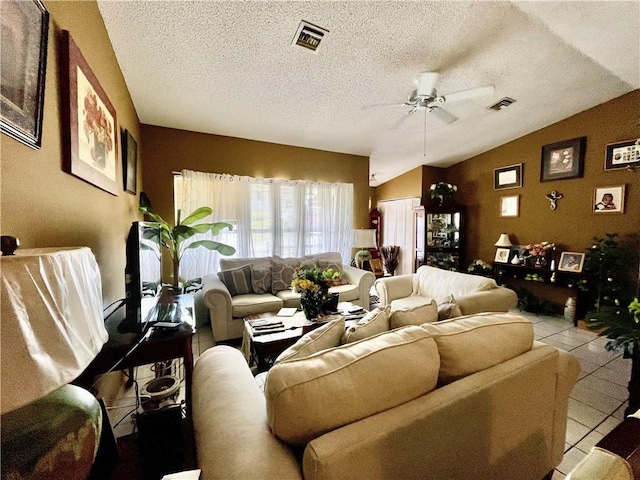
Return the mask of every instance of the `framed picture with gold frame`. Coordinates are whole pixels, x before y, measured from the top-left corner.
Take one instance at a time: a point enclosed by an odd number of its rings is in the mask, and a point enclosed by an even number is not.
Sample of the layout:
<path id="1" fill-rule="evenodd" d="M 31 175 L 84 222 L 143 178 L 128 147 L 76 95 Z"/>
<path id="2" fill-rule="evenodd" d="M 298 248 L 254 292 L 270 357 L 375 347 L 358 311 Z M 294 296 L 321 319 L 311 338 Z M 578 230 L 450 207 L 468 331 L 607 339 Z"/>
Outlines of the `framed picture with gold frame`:
<path id="1" fill-rule="evenodd" d="M 500 217 L 517 217 L 519 214 L 519 195 L 512 195 L 508 196 L 502 196 L 500 199 Z"/>

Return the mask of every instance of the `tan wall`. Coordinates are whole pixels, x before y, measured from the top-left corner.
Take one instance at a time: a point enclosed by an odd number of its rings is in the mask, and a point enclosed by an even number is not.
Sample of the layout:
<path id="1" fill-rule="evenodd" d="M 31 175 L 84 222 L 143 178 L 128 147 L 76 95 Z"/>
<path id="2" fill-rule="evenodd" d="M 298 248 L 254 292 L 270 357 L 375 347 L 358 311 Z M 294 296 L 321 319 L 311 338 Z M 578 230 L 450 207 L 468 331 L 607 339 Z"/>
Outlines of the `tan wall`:
<path id="1" fill-rule="evenodd" d="M 563 250 L 583 252 L 591 243 L 592 237 L 616 232 L 624 235 L 640 231 L 640 171 L 604 171 L 605 148 L 606 144 L 640 137 L 640 90 L 631 93 L 576 115 L 447 169 L 447 180 L 457 184 L 459 189 L 458 200 L 468 206 L 467 259 L 481 258 L 486 261 L 493 261 L 495 250 L 494 244 L 501 232 L 508 232 L 514 245 L 545 241 L 555 242 Z M 540 183 L 541 149 L 544 145 L 583 136 L 587 136 L 584 178 Z M 624 214 L 592 214 L 594 187 L 626 184 L 626 209 Z M 493 186 L 493 169 L 523 162 L 523 188 L 494 191 Z M 499 198 L 505 195 L 520 195 L 520 215 L 516 218 L 499 217 Z M 546 195 L 555 189 L 564 195 L 555 211 L 551 211 Z"/>
<path id="2" fill-rule="evenodd" d="M 45 90 L 42 148 L 36 151 L 4 135 L 0 135 L 1 173 L 0 231 L 5 235 L 18 236 L 23 248 L 85 245 L 90 247 L 96 256 L 102 275 L 104 304 L 108 304 L 124 296 L 125 241 L 130 223 L 138 218 L 137 197 L 123 192 L 120 179 L 120 196 L 114 196 L 63 171 L 62 166 L 65 159 L 62 140 L 68 137 L 67 119 L 61 118 L 61 103 L 64 90 L 68 88 L 65 80 L 59 80 L 59 62 L 65 61 L 60 54 L 59 35 L 61 29 L 68 30 L 95 74 L 116 110 L 119 127 L 130 130 L 135 139 L 140 139 L 140 126 L 135 109 L 117 62 L 101 16 L 95 2 L 66 2 L 44 1 L 51 15 Z"/>
<path id="3" fill-rule="evenodd" d="M 368 225 L 368 201 L 370 194 L 368 183 L 368 157 L 363 157 L 215 135 L 144 125 L 142 129 L 142 140 L 145 146 L 145 161 L 142 172 L 146 193 L 150 198 L 153 208 L 166 219 L 173 218 L 173 172 L 184 169 L 214 173 L 222 173 L 269 178 L 299 179 L 312 181 L 354 183 L 354 228 L 363 228 Z"/>
<path id="4" fill-rule="evenodd" d="M 431 184 L 446 180 L 448 173 L 446 169 L 427 166 L 420 166 L 376 187 L 375 196 L 376 201 L 398 199 L 410 197 L 417 197 L 422 199 L 423 203 L 430 198 L 428 196 L 428 191 Z"/>

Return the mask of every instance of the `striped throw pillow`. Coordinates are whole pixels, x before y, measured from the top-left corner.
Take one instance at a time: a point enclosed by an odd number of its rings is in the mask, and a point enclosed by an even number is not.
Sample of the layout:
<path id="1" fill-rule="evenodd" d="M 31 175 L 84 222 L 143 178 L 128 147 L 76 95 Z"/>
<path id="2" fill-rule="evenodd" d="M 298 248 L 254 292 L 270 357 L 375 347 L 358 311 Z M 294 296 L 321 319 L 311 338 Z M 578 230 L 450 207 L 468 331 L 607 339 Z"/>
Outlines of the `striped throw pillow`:
<path id="1" fill-rule="evenodd" d="M 228 289 L 231 296 L 253 293 L 251 281 L 251 265 L 246 265 L 238 268 L 218 272 L 218 276 Z"/>

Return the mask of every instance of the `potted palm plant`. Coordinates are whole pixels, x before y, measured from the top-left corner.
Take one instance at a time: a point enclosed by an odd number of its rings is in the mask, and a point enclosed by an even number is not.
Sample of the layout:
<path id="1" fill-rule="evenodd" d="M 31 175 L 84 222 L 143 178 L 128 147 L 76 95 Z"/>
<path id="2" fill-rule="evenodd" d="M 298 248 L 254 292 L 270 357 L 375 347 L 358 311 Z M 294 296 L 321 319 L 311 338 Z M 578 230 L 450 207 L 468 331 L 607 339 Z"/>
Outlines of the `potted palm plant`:
<path id="1" fill-rule="evenodd" d="M 183 219 L 181 217 L 182 212 L 178 209 L 175 225 L 171 225 L 158 214 L 152 210 L 148 197 L 142 192 L 140 198 L 139 210 L 153 221 L 159 224 L 161 231 L 161 243 L 168 251 L 172 261 L 173 269 L 172 288 L 180 294 L 199 279 L 184 280 L 180 279 L 180 262 L 186 250 L 201 247 L 217 251 L 224 255 L 232 255 L 236 252 L 234 247 L 212 240 L 199 240 L 188 243 L 184 242 L 197 234 L 209 232 L 214 236 L 224 229 L 232 230 L 232 225 L 226 222 L 204 223 L 197 223 L 212 214 L 212 209 L 208 207 L 197 208 Z"/>

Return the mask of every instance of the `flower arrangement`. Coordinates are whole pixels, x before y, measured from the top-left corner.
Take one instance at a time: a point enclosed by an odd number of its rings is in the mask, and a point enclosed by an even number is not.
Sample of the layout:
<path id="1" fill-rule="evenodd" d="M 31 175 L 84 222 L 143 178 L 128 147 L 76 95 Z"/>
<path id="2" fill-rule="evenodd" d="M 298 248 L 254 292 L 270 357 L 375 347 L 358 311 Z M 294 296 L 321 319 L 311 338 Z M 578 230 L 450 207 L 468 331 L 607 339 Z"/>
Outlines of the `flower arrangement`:
<path id="1" fill-rule="evenodd" d="M 440 199 L 440 203 L 441 202 L 448 198 L 452 197 L 457 191 L 457 186 L 450 183 L 440 182 L 439 183 L 431 185 L 429 191 L 431 199 Z"/>
<path id="2" fill-rule="evenodd" d="M 87 92 L 84 101 L 84 116 L 83 129 L 89 143 L 92 144 L 91 149 L 91 154 L 94 161 L 99 165 L 104 166 L 105 160 L 105 155 L 113 149 L 114 145 L 113 138 L 113 128 L 111 122 L 108 120 L 102 107 L 98 102 L 96 94 L 92 92 Z M 91 142 L 93 136 L 94 142 Z"/>
<path id="3" fill-rule="evenodd" d="M 291 285 L 293 291 L 301 294 L 301 305 L 307 319 L 310 320 L 319 316 L 323 305 L 329 298 L 328 290 L 332 286 L 341 285 L 344 281 L 341 272 L 329 268 L 322 270 L 316 268 L 308 269 L 303 269 L 299 267 L 295 269 Z"/>
<path id="4" fill-rule="evenodd" d="M 467 271 L 472 274 L 477 274 L 482 275 L 487 274 L 492 272 L 491 266 L 487 263 L 480 259 L 476 259 L 468 266 Z"/>
<path id="5" fill-rule="evenodd" d="M 555 243 L 544 242 L 533 244 L 528 244 L 525 248 L 530 256 L 546 256 L 547 252 L 555 247 Z"/>

